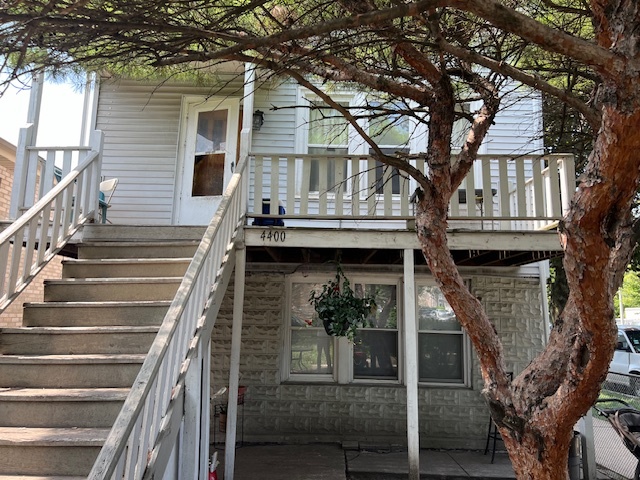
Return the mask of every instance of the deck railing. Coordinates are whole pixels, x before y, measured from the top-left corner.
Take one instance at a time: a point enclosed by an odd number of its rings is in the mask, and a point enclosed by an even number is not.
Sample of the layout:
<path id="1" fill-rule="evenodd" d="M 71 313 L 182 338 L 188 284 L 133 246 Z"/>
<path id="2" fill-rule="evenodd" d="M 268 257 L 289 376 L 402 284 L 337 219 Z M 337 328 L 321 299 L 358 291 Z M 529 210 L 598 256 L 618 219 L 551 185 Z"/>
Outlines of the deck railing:
<path id="1" fill-rule="evenodd" d="M 16 151 L 16 167 L 10 214 L 12 218 L 17 218 L 32 206 L 56 185 L 59 180 L 69 174 L 75 166 L 82 164 L 88 155 L 92 155 L 95 150 L 94 146 L 32 146 L 34 125 L 31 125 L 20 130 L 18 145 Z"/>
<path id="2" fill-rule="evenodd" d="M 398 228 L 413 218 L 412 195 L 418 185 L 405 174 L 376 162 L 370 155 L 301 155 L 253 154 L 251 158 L 251 187 L 249 196 L 248 217 L 267 218 L 277 216 L 288 220 L 287 225 L 305 224 L 318 226 L 366 228 Z M 574 164 L 572 155 L 557 155 L 518 157 L 491 155 L 480 155 L 471 171 L 451 198 L 449 212 L 450 228 L 504 230 L 530 230 L 550 228 L 561 218 L 575 189 Z M 410 160 L 414 167 L 424 171 L 424 158 Z"/>
<path id="3" fill-rule="evenodd" d="M 163 478 L 163 471 L 181 433 L 184 440 L 180 451 L 176 453 L 182 468 L 180 478 L 188 479 L 205 478 L 209 443 L 209 382 L 208 367 L 211 332 L 219 304 L 226 287 L 221 279 L 230 275 L 234 263 L 227 261 L 244 214 L 246 188 L 242 176 L 246 164 L 243 160 L 238 166 L 226 190 L 221 203 L 205 233 L 121 411 L 89 475 L 88 479 L 140 479 L 145 475 L 149 478 Z"/>
<path id="4" fill-rule="evenodd" d="M 92 219 L 97 211 L 101 164 L 102 132 L 97 131 L 92 134 L 90 147 L 79 147 L 64 149 L 70 156 L 82 151 L 82 160 L 76 168 L 69 167 L 67 173 L 55 186 L 44 188 L 44 182 L 40 181 L 38 200 L 0 235 L 0 267 L 5 274 L 0 279 L 0 311 L 4 310 L 9 303 L 15 298 L 67 242 L 80 226 Z M 43 179 L 43 172 L 53 172 L 53 164 L 41 165 L 36 154 L 34 163 L 24 169 L 35 180 L 37 171 L 41 172 L 38 178 Z M 37 151 L 44 151 L 47 158 L 56 150 L 40 146 Z"/>

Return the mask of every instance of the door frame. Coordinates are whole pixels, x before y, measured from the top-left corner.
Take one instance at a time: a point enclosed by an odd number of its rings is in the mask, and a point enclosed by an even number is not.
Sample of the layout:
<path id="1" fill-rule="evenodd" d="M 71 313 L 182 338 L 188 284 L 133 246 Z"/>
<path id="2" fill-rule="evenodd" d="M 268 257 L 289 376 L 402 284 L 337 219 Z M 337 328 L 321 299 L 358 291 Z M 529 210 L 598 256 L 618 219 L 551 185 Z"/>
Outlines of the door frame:
<path id="1" fill-rule="evenodd" d="M 185 207 L 185 195 L 191 199 L 191 185 L 186 185 L 187 177 L 192 181 L 193 177 L 193 171 L 188 174 L 184 171 L 187 166 L 186 157 L 194 152 L 194 145 L 189 144 L 194 128 L 197 128 L 196 121 L 198 113 L 211 110 L 228 109 L 229 113 L 227 129 L 227 135 L 231 137 L 232 141 L 227 141 L 223 185 L 223 192 L 231 178 L 237 157 L 240 103 L 240 97 L 217 96 L 185 96 L 182 99 L 175 178 L 172 224 L 176 225 L 185 224 L 195 224 L 191 222 L 186 222 L 182 212 Z M 221 196 L 203 197 L 203 202 L 210 201 L 214 204 L 220 204 Z M 207 220 L 202 220 L 202 225 L 208 224 L 213 212 Z"/>

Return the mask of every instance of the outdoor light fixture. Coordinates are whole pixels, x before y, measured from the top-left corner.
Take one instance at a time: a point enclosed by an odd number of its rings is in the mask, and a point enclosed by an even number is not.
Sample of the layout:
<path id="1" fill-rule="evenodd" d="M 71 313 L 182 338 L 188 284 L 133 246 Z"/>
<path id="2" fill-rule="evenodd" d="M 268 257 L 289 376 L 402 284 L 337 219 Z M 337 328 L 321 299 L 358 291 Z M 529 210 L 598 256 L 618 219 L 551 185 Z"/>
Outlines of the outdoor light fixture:
<path id="1" fill-rule="evenodd" d="M 253 129 L 257 131 L 260 130 L 264 122 L 264 114 L 265 113 L 260 110 L 256 110 L 253 115 Z"/>

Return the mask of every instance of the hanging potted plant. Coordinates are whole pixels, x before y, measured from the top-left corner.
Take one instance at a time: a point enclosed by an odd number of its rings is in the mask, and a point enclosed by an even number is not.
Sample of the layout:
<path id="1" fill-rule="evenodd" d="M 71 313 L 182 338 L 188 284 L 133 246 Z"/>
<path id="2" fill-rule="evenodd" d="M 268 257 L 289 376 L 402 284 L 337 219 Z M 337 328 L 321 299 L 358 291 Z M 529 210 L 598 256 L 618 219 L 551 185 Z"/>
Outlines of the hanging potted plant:
<path id="1" fill-rule="evenodd" d="M 354 340 L 358 327 L 362 327 L 367 317 L 375 306 L 375 301 L 373 297 L 367 296 L 360 298 L 355 296 L 349 281 L 344 274 L 339 263 L 335 278 L 324 284 L 320 292 L 312 291 L 310 295 L 309 302 L 314 308 L 325 329 L 326 333 L 330 335 L 347 337 L 350 341 Z"/>

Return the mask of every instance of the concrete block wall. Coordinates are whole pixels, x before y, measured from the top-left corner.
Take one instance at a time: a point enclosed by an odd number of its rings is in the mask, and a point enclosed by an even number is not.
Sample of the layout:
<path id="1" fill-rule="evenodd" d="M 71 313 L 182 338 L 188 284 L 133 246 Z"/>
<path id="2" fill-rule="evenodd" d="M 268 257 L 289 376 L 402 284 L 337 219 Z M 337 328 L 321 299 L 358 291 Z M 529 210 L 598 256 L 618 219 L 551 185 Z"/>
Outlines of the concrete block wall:
<path id="1" fill-rule="evenodd" d="M 247 273 L 240 371 L 240 384 L 249 386 L 244 409 L 244 425 L 245 441 L 291 443 L 356 441 L 366 445 L 406 445 L 406 393 L 403 385 L 366 384 L 350 385 L 280 382 L 280 368 L 284 341 L 285 295 L 285 274 Z M 518 373 L 544 345 L 543 311 L 540 304 L 541 292 L 538 279 L 495 277 L 475 277 L 471 279 L 473 291 L 480 297 L 505 344 L 507 366 Z M 476 358 L 472 353 L 471 388 L 421 386 L 419 390 L 421 446 L 428 448 L 484 448 L 489 419 L 488 409 L 481 396 L 482 383 Z M 213 332 L 212 355 L 212 393 L 228 383 L 228 358 L 231 332 L 233 284 L 231 284 Z M 212 419 L 212 427 L 217 428 L 217 419 Z"/>

